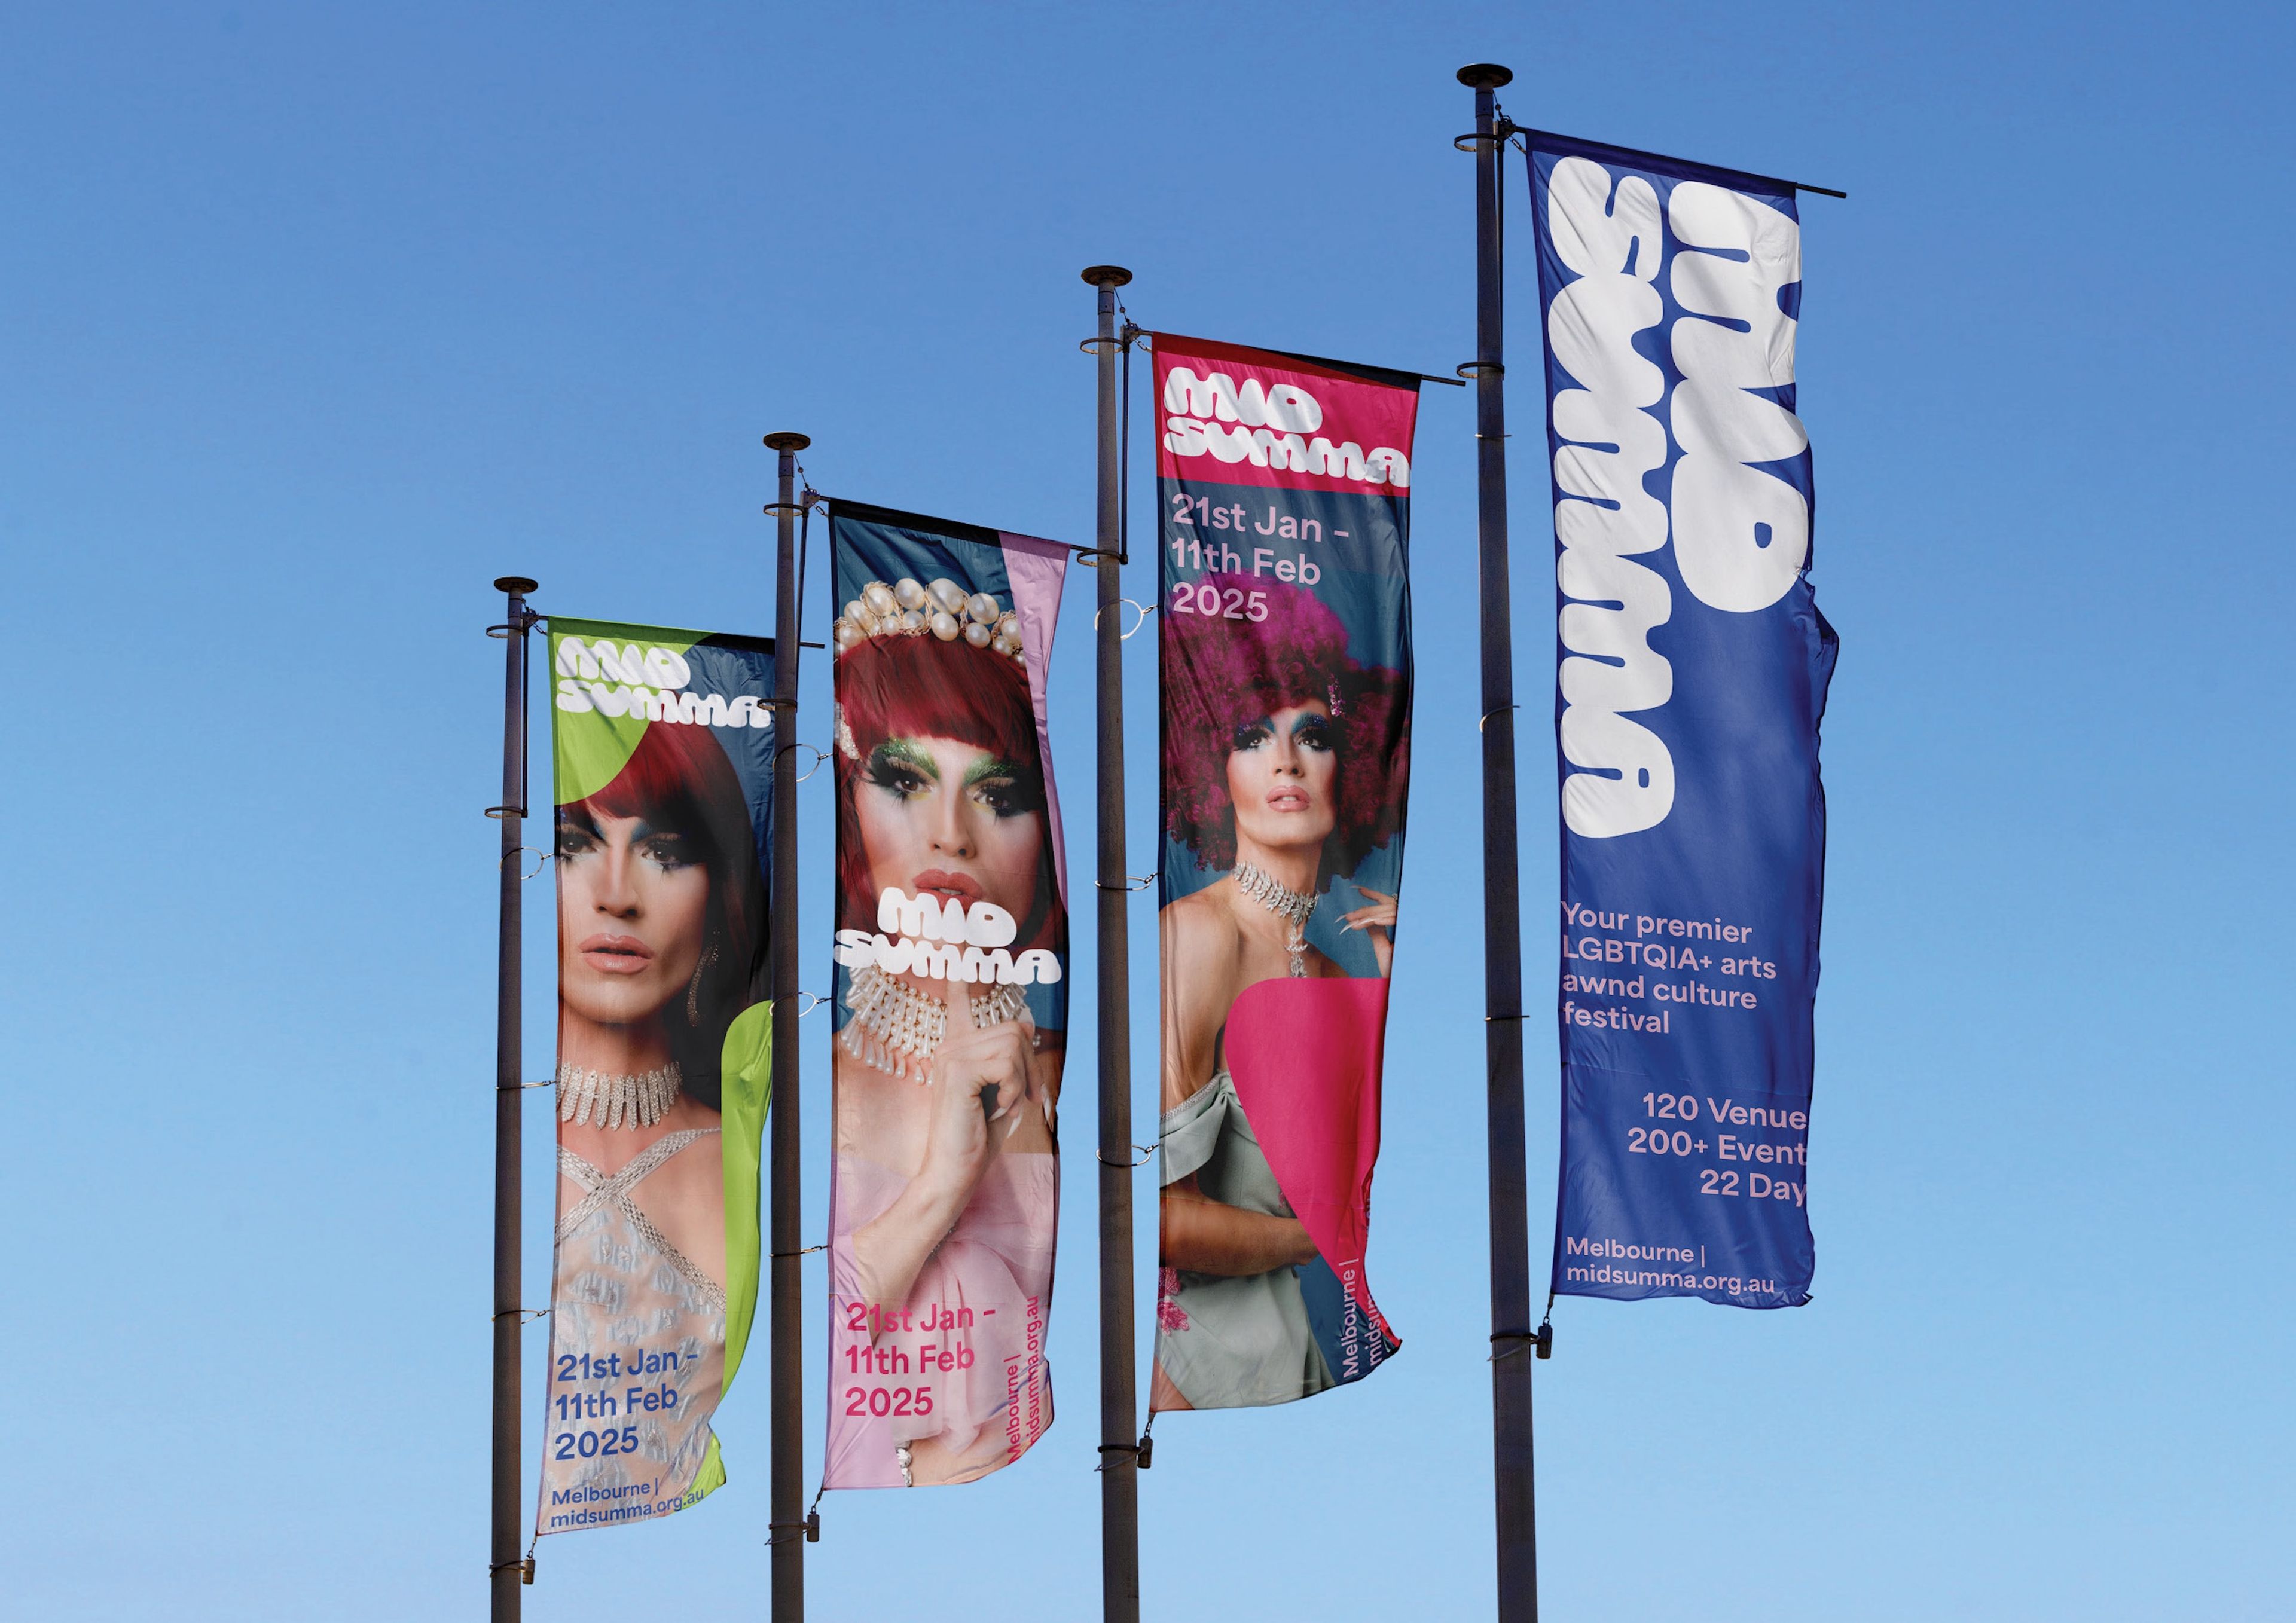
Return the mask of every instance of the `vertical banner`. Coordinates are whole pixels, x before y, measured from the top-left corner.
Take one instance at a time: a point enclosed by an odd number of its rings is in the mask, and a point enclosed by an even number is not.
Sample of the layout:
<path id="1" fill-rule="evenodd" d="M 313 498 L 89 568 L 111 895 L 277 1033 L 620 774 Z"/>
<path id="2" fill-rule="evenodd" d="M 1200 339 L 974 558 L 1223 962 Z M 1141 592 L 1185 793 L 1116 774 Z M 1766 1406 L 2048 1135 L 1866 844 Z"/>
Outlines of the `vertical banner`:
<path id="1" fill-rule="evenodd" d="M 1070 548 L 1059 544 L 839 501 L 830 504 L 834 621 L 835 960 L 829 1393 L 825 1486 L 837 1489 L 970 1482 L 1017 1460 L 1052 1423 L 1045 1335 L 1053 1282 L 1059 1182 L 1055 1127 L 1067 1027 L 1069 940 L 1063 851 L 1045 718 L 1048 660 Z"/>
<path id="2" fill-rule="evenodd" d="M 1370 1185 L 1379 1144 L 1382 1051 L 1403 849 L 1412 674 L 1407 553 L 1409 464 L 1417 403 L 1417 380 L 1402 374 L 1158 333 L 1162 852 L 1160 868 L 1160 1258 L 1152 1410 L 1255 1406 L 1288 1402 L 1363 1378 L 1399 1347 L 1364 1277 Z"/>
<path id="3" fill-rule="evenodd" d="M 1562 1162 L 1553 1291 L 1623 1299 L 1679 1295 L 1756 1308 L 1801 1305 L 1815 1267 L 1805 1177 L 1824 836 L 1817 733 L 1838 647 L 1808 581 L 1813 488 L 1810 455 L 1795 408 L 1794 357 L 1801 272 L 1793 188 L 1743 175 L 1543 135 L 1533 137 L 1531 169 L 1546 368 L 1557 556 L 1558 764 L 1562 819 Z"/>
<path id="4" fill-rule="evenodd" d="M 773 747 L 773 643 L 763 640 L 550 617 L 559 959 L 557 1212 L 538 1534 L 609 1525 L 672 1512 L 695 1502 L 726 1480 L 709 1419 L 740 1362 L 755 1310 L 760 1251 L 758 1206 L 760 1140 L 770 1079 L 766 873 Z"/>

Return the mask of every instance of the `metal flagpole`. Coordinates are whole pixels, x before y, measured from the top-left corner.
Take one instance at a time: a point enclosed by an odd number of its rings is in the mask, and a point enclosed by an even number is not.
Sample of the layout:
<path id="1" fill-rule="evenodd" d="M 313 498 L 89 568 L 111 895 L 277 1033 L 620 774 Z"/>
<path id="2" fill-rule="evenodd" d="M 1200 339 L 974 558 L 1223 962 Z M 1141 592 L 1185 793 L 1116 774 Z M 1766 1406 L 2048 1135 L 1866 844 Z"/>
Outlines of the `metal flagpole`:
<path id="1" fill-rule="evenodd" d="M 506 643 L 502 802 L 488 811 L 500 821 L 496 1115 L 492 1385 L 490 1616 L 494 1623 L 515 1623 L 521 1614 L 521 1584 L 532 1582 L 532 1562 L 520 1557 L 522 1448 L 521 1365 L 522 1312 L 522 1038 L 521 991 L 522 917 L 522 824 L 527 791 L 527 631 L 536 617 L 526 606 L 525 594 L 537 589 L 532 579 L 506 576 L 493 584 L 508 597 L 505 624 L 494 629 Z"/>
<path id="2" fill-rule="evenodd" d="M 775 1623 L 801 1623 L 804 1614 L 803 1393 L 799 1034 L 796 775 L 789 767 L 796 727 L 800 613 L 795 552 L 797 518 L 796 453 L 810 445 L 808 435 L 776 431 L 763 441 L 778 454 L 777 539 L 773 859 L 770 898 L 770 970 L 773 993 L 770 1117 L 771 1414 L 769 1543 L 771 1615 Z"/>
<path id="3" fill-rule="evenodd" d="M 1130 282 L 1131 273 L 1117 266 L 1095 266 L 1081 274 L 1097 291 L 1098 424 L 1096 579 L 1098 1009 L 1101 1420 L 1103 1616 L 1111 1623 L 1136 1623 L 1139 1614 L 1134 1296 L 1128 938 L 1121 667 L 1121 465 L 1117 379 L 1116 290 Z"/>
<path id="4" fill-rule="evenodd" d="M 1496 124 L 1496 90 L 1512 81 L 1509 69 L 1488 62 L 1462 68 L 1456 77 L 1475 93 L 1477 320 L 1476 381 L 1481 650 L 1483 816 L 1491 1337 L 1498 1618 L 1502 1623 L 1536 1623 L 1538 1610 L 1533 1455 L 1532 1350 L 1545 1346 L 1529 1327 L 1530 1306 L 1514 739 L 1505 479 L 1500 220 L 1501 136 Z"/>

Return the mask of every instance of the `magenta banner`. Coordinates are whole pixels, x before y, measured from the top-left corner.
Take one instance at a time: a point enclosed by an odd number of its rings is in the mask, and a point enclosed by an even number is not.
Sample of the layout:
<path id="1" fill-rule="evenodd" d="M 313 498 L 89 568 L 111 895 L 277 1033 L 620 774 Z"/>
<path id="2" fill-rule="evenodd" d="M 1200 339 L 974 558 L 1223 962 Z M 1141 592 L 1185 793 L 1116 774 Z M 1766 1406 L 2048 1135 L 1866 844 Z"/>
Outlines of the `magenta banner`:
<path id="1" fill-rule="evenodd" d="M 1288 1402 L 1363 1378 L 1399 1347 L 1365 1279 L 1370 1184 L 1379 1147 L 1384 1032 L 1403 855 L 1412 673 L 1406 524 L 1417 383 L 1407 376 L 1267 351 L 1157 334 L 1162 727 L 1160 1257 L 1152 1410 L 1252 1406 Z"/>

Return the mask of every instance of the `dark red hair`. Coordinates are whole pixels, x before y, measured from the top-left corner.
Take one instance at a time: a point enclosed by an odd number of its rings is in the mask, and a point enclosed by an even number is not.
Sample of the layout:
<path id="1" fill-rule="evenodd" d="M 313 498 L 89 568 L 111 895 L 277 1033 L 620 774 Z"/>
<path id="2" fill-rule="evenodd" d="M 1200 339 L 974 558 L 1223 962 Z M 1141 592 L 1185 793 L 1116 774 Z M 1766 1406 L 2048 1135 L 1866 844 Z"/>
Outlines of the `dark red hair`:
<path id="1" fill-rule="evenodd" d="M 1044 768 L 1027 674 L 1021 661 L 958 639 L 946 642 L 931 635 L 869 636 L 837 656 L 834 680 L 840 721 L 834 753 L 837 799 L 838 927 L 875 930 L 878 901 L 861 836 L 856 798 L 862 773 L 875 748 L 890 738 L 942 737 L 973 745 L 999 758 L 1029 766 L 1043 781 Z M 1043 947 L 1066 956 L 1066 919 L 1054 864 L 1048 784 L 1045 815 L 1047 820 L 1033 909 L 1020 923 L 1013 951 Z M 846 755 L 849 738 L 856 754 Z"/>
<path id="2" fill-rule="evenodd" d="M 615 817 L 642 817 L 654 827 L 680 834 L 709 875 L 704 952 L 715 946 L 718 955 L 706 963 L 694 1001 L 700 1018 L 689 1023 L 682 1003 L 664 1010 L 663 1025 L 691 1094 L 718 1109 L 725 1033 L 736 1015 L 767 994 L 763 919 L 766 910 L 755 829 L 743 788 L 725 750 L 706 725 L 656 722 L 648 725 L 631 757 L 608 785 L 582 800 L 560 806 L 560 819 L 580 809 Z"/>
<path id="3" fill-rule="evenodd" d="M 1347 629 L 1334 611 L 1305 587 L 1239 574 L 1213 573 L 1203 578 L 1225 600 L 1240 591 L 1266 602 L 1270 612 L 1260 621 L 1193 613 L 1165 613 L 1160 635 L 1164 665 L 1162 734 L 1165 832 L 1212 870 L 1227 871 L 1236 862 L 1236 837 L 1226 766 L 1238 731 L 1283 709 L 1321 700 L 1332 709 L 1336 748 L 1335 825 L 1325 843 L 1318 880 L 1319 893 L 1333 875 L 1349 873 L 1400 828 L 1408 775 L 1408 704 L 1402 675 L 1392 668 L 1363 665 L 1349 657 Z"/>

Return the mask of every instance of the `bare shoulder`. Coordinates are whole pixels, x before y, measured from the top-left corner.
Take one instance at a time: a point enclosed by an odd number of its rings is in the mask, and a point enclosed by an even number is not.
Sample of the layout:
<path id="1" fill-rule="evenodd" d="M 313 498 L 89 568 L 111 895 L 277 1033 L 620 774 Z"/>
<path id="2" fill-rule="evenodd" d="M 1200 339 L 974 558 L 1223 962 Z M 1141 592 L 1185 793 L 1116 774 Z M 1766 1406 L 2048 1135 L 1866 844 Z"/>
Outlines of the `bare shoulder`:
<path id="1" fill-rule="evenodd" d="M 1242 955 L 1242 939 L 1226 898 L 1216 884 L 1163 908 L 1160 920 L 1165 983 L 1161 1004 L 1163 1109 L 1173 1109 L 1209 1081 L 1213 1062 L 1215 1037 L 1233 1000 Z"/>
<path id="2" fill-rule="evenodd" d="M 1163 908 L 1159 917 L 1167 970 L 1181 985 L 1209 975 L 1226 979 L 1241 952 L 1241 940 L 1230 911 L 1217 885 L 1197 891 Z"/>
<path id="3" fill-rule="evenodd" d="M 1220 889 L 1229 882 L 1225 879 L 1188 893 L 1156 916 L 1168 941 L 1183 948 L 1208 948 L 1235 939 L 1235 921 Z"/>

